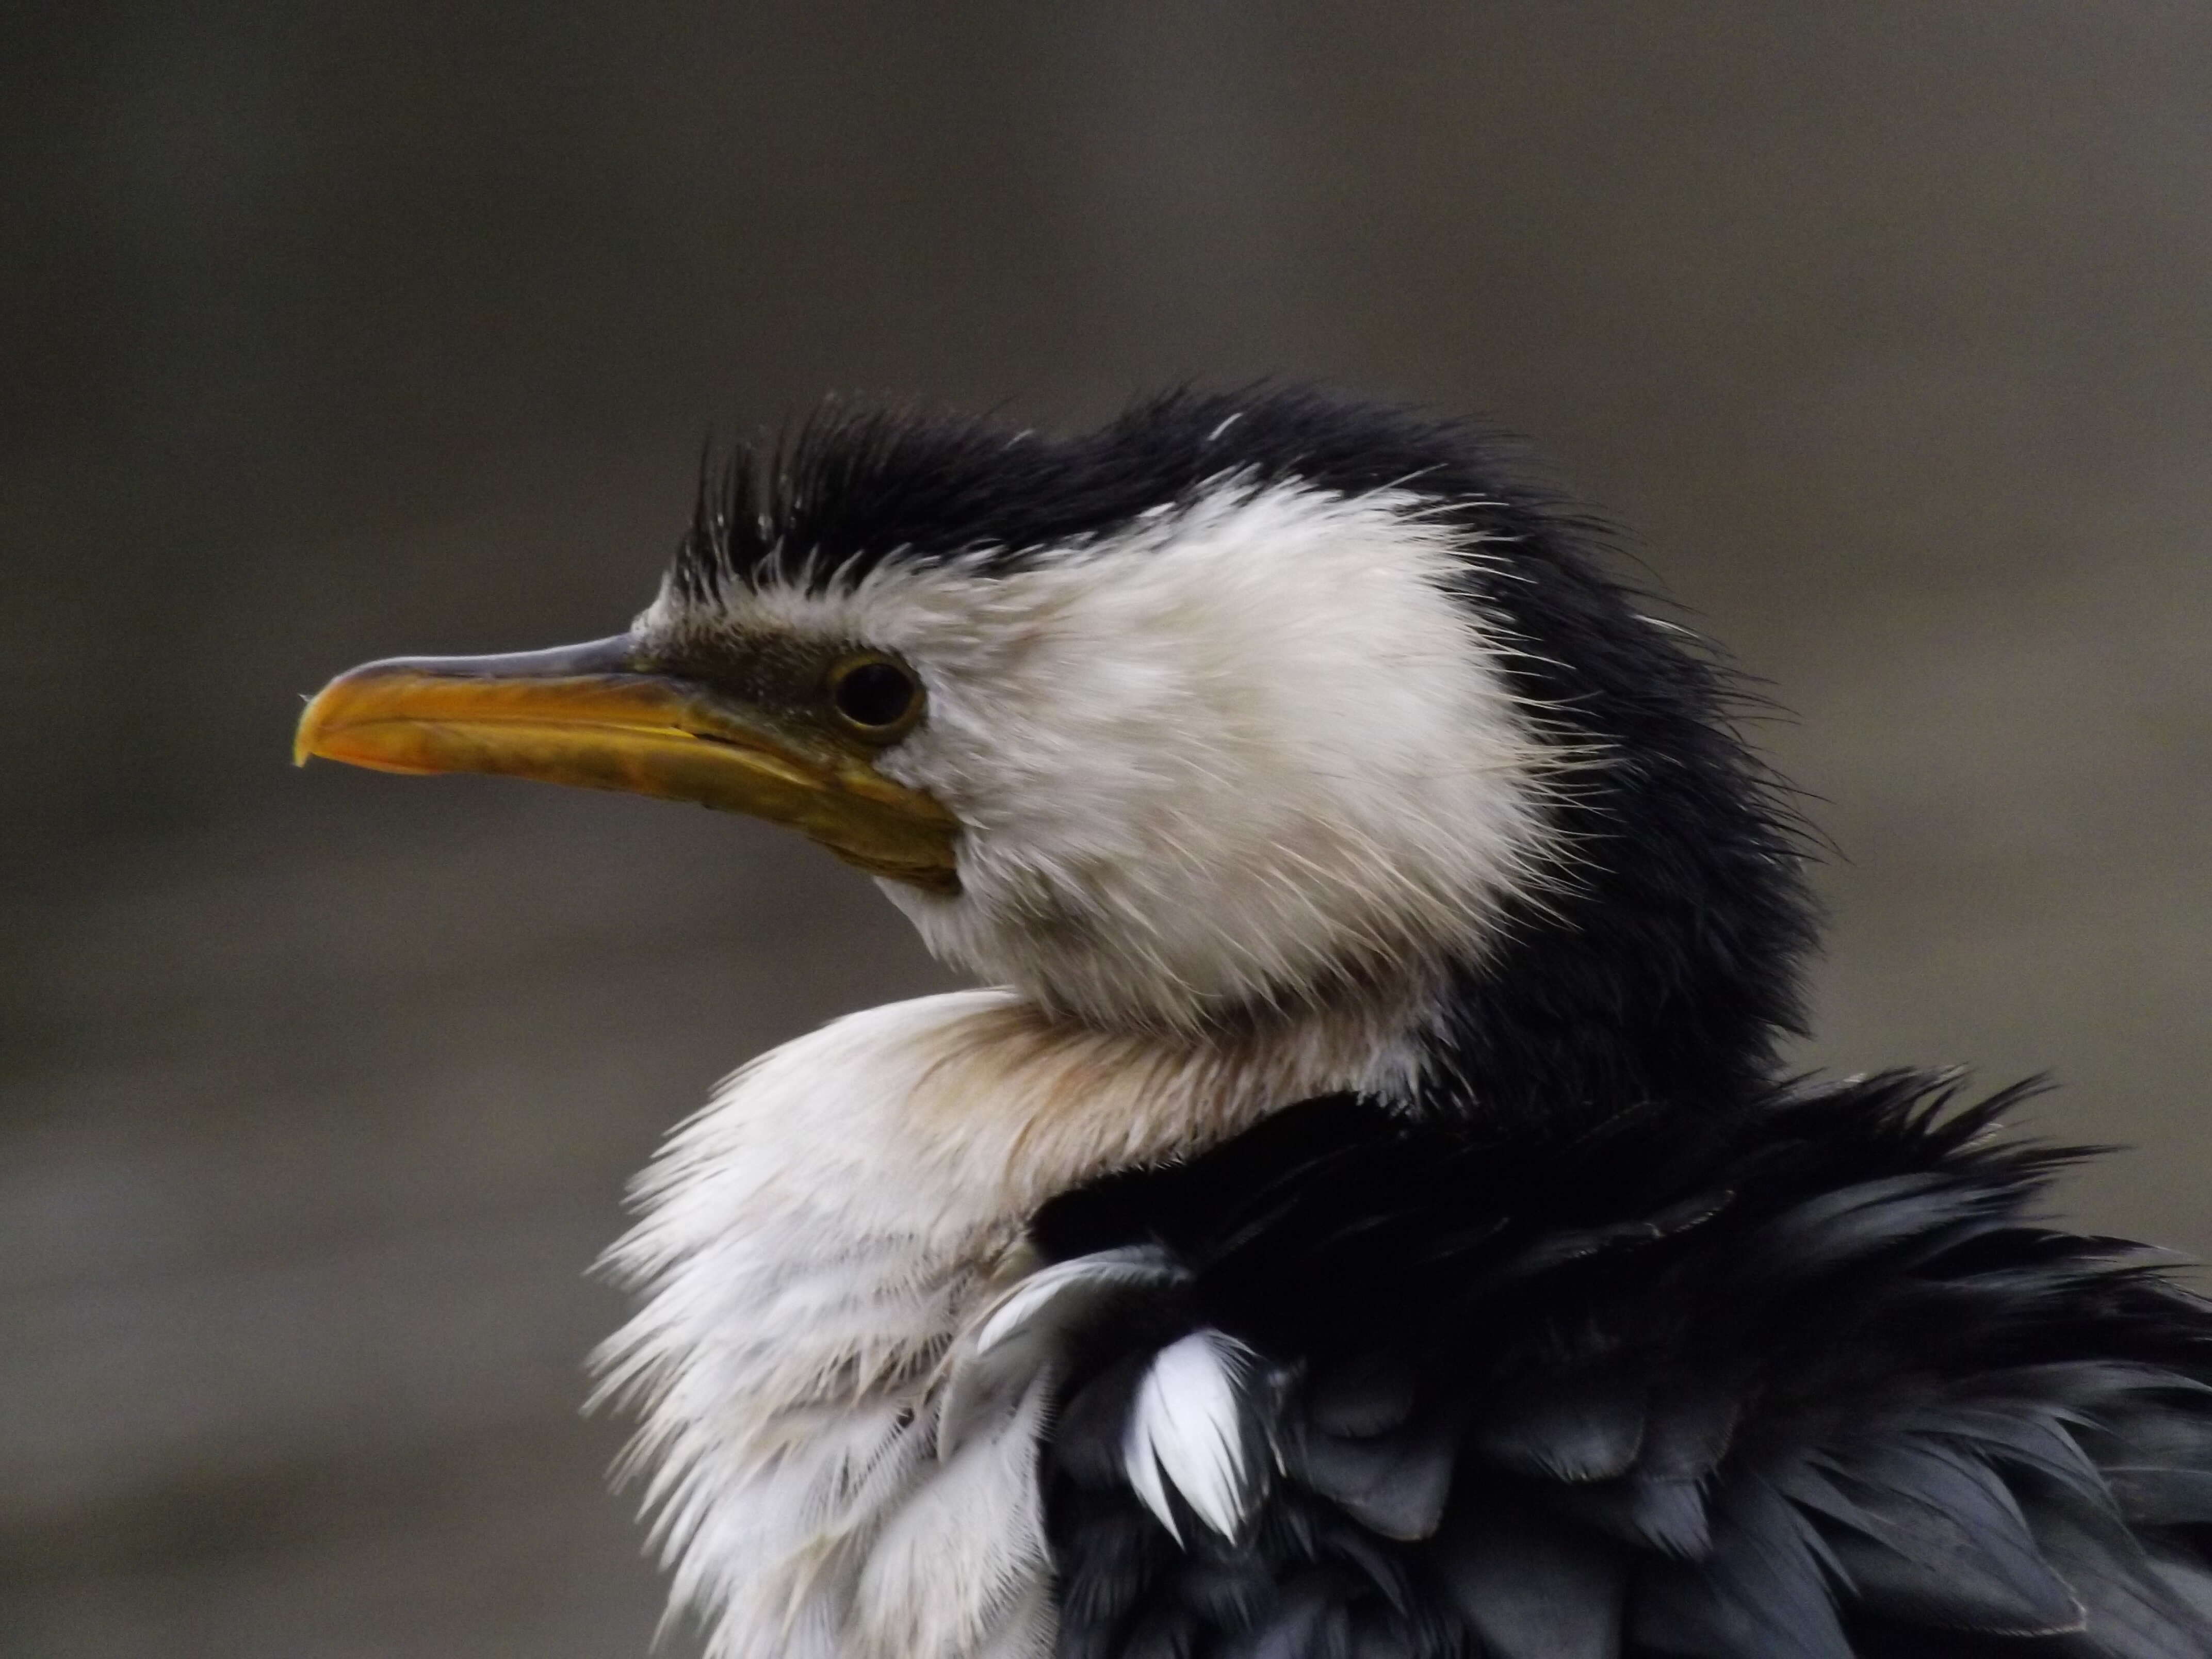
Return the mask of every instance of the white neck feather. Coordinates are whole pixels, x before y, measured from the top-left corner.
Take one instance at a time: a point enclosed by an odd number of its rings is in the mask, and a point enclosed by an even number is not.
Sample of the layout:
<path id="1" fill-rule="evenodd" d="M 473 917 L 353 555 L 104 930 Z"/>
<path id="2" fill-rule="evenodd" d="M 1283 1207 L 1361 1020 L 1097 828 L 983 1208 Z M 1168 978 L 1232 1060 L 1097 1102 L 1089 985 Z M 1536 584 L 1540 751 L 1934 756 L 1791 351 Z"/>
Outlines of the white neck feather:
<path id="1" fill-rule="evenodd" d="M 635 1451 L 674 1572 L 674 1601 L 707 1620 L 714 1659 L 951 1659 L 1044 1653 L 1052 1636 L 1035 1461 L 1049 1379 L 1038 1374 L 998 1428 L 940 1457 L 937 1421 L 947 1355 L 1000 1291 L 1030 1267 L 1024 1230 L 1044 1200 L 1101 1174 L 1186 1156 L 1298 1099 L 1346 1087 L 1394 1093 L 1411 1078 L 1410 1037 L 1358 1014 L 1212 1041 L 1108 1032 L 1052 1019 L 1008 991 L 970 991 L 890 1006 L 848 1017 L 752 1062 L 674 1136 L 638 1188 L 644 1218 L 609 1257 L 615 1275 L 645 1292 L 640 1312 L 602 1352 L 603 1392 L 637 1402 L 643 1422 Z"/>

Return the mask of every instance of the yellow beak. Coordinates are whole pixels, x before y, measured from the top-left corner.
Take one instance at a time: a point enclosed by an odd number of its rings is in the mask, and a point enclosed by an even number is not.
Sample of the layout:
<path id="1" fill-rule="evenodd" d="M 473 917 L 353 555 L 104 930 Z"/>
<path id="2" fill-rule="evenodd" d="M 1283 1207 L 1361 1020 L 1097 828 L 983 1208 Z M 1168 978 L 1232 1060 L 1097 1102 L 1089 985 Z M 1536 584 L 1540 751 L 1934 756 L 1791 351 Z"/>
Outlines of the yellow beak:
<path id="1" fill-rule="evenodd" d="M 626 637 L 556 650 L 477 658 L 396 659 L 367 664 L 337 678 L 308 704 L 296 732 L 295 763 L 316 756 L 398 774 L 480 772 L 656 796 L 786 823 L 869 873 L 944 892 L 957 892 L 957 821 L 932 798 L 881 775 L 858 745 L 843 744 L 799 719 L 744 705 L 726 694 L 678 677 L 633 669 Z"/>

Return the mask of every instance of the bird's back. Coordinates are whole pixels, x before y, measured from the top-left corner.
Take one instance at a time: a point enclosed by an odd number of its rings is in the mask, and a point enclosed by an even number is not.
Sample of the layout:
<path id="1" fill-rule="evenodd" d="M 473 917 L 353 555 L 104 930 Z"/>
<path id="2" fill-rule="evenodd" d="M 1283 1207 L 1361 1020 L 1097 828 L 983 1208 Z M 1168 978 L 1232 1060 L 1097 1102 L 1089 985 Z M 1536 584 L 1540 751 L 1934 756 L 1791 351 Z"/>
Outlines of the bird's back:
<path id="1" fill-rule="evenodd" d="M 1085 1261 L 1146 1264 L 1095 1301 L 1077 1331 L 1044 1469 L 1063 1654 L 1085 1659 L 1142 1655 L 1487 1655 L 1512 1659 L 1676 1654 L 1719 1659 L 2038 1654 L 2171 1659 L 2212 1651 L 2212 1315 L 2130 1246 L 2051 1231 L 2031 1215 L 2045 1178 L 2067 1155 L 1995 1138 L 2005 1097 L 1961 1109 L 1943 1079 L 1904 1073 L 1772 1094 L 1735 1108 L 1648 1107 L 1573 1136 L 1417 1121 L 1346 1096 L 1310 1101 L 1195 1161 L 1100 1182 L 1048 1206 L 1035 1225 L 1041 1249 L 1072 1278 Z"/>

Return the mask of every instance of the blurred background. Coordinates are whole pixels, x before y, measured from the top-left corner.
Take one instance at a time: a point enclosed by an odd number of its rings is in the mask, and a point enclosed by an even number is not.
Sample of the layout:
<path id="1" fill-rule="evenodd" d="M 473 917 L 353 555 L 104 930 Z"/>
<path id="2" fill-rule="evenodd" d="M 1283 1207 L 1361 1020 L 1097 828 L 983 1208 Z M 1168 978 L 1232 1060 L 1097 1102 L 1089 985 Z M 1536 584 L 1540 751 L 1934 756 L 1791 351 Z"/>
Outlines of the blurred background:
<path id="1" fill-rule="evenodd" d="M 841 1011 L 943 983 L 867 883 L 775 831 L 637 799 L 287 764 L 300 695 L 369 656 L 525 647 L 613 632 L 646 600 L 684 520 L 702 433 L 772 422 L 836 387 L 1084 422 L 1162 382 L 1285 373 L 1491 417 L 1530 435 L 1572 489 L 1634 532 L 1637 556 L 1791 714 L 1759 732 L 1840 849 L 1820 879 L 1834 918 L 1808 1065 L 1968 1062 L 1987 1083 L 2054 1072 L 2037 1128 L 2138 1147 L 2071 1181 L 2062 1202 L 2081 1221 L 2206 1250 L 2212 888 L 2212 11 L 2190 3 L 1206 5 L 202 3 L 13 15 L 0 75 L 0 1652 L 150 1658 L 644 1655 L 660 1600 L 626 1499 L 603 1490 L 622 1425 L 580 1417 L 585 1354 L 621 1311 L 586 1269 L 623 1224 L 623 1181 L 725 1068 Z"/>

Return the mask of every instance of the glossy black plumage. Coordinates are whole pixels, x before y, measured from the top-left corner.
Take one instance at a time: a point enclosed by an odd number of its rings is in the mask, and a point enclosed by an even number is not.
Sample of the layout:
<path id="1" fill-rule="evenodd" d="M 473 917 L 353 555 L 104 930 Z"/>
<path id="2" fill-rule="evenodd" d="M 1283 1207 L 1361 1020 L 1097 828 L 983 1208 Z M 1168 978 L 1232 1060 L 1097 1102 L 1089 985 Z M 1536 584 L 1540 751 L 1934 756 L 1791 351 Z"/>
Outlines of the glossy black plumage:
<path id="1" fill-rule="evenodd" d="M 2013 1095 L 1961 1109 L 1942 1081 L 1902 1073 L 1727 1102 L 1655 1103 L 1571 1138 L 1389 1113 L 1351 1097 L 1309 1102 L 1189 1164 L 1115 1176 L 1048 1206 L 1035 1237 L 1055 1259 L 1144 1242 L 1164 1246 L 1190 1276 L 1086 1334 L 1046 1467 L 1065 1655 L 1079 1659 L 1141 1655 L 1481 1655 L 1539 1659 L 1670 1653 L 1725 1659 L 1881 1659 L 1923 1654 L 2179 1656 L 2207 1652 L 2212 1602 L 2212 1317 L 2131 1247 L 2052 1231 L 2033 1218 L 2043 1182 L 2069 1155 L 2002 1139 L 1993 1126 Z M 1244 1534 L 1224 1540 L 1186 1513 L 1179 1546 L 1129 1487 L 1121 1445 L 1133 1381 L 1163 1344 L 1197 1327 L 1223 1330 L 1262 1357 L 1244 1395 L 1265 1487 Z"/>

